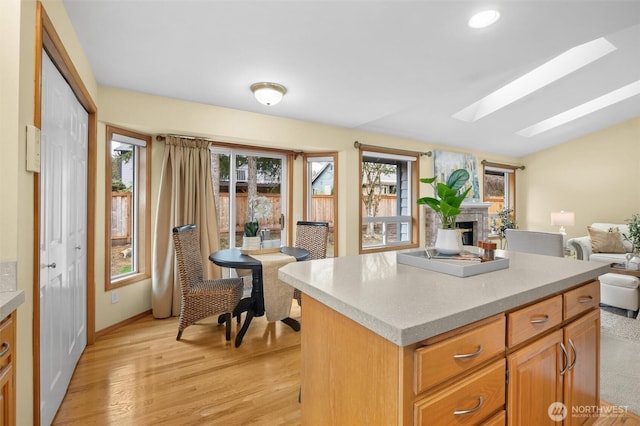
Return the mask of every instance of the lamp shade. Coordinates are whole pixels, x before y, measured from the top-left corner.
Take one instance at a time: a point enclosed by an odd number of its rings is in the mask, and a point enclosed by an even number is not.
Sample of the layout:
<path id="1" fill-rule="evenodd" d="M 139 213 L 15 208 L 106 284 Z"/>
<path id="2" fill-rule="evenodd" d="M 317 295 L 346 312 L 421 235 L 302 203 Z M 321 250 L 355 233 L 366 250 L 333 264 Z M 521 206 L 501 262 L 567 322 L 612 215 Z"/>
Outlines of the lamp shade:
<path id="1" fill-rule="evenodd" d="M 261 103 L 268 106 L 275 105 L 281 101 L 284 95 L 288 91 L 285 87 L 276 83 L 263 82 L 259 83 L 255 83 L 251 85 L 251 89 L 254 94 L 255 98 Z"/>
<path id="2" fill-rule="evenodd" d="M 575 226 L 575 216 L 574 212 L 569 212 L 562 211 L 558 212 L 551 212 L 551 226 Z"/>

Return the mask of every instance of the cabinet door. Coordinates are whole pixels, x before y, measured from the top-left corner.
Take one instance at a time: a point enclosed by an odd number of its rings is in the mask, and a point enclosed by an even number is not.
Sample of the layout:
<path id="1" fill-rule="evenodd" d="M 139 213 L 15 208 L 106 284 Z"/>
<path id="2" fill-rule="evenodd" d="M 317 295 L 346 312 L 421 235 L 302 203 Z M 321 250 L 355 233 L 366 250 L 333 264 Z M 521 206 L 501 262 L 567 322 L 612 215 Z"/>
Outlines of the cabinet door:
<path id="1" fill-rule="evenodd" d="M 507 362 L 509 377 L 507 400 L 507 417 L 508 425 L 518 426 L 529 425 L 541 426 L 546 425 L 558 425 L 548 414 L 549 407 L 555 402 L 562 402 L 562 388 L 563 380 L 560 373 L 566 362 L 561 346 L 563 335 L 562 329 L 557 331 L 531 343 L 507 357 Z"/>
<path id="2" fill-rule="evenodd" d="M 564 343 L 569 353 L 570 363 L 564 376 L 564 402 L 567 408 L 568 413 L 564 425 L 581 425 L 593 422 L 597 417 L 589 412 L 590 408 L 599 406 L 599 382 L 598 377 L 599 365 L 600 311 L 596 309 L 583 317 L 571 323 L 564 328 Z"/>
<path id="3" fill-rule="evenodd" d="M 0 426 L 8 426 L 15 425 L 14 410 L 13 412 L 14 405 L 14 401 L 13 397 L 14 393 L 14 379 L 12 367 L 11 365 L 5 365 L 0 372 Z"/>

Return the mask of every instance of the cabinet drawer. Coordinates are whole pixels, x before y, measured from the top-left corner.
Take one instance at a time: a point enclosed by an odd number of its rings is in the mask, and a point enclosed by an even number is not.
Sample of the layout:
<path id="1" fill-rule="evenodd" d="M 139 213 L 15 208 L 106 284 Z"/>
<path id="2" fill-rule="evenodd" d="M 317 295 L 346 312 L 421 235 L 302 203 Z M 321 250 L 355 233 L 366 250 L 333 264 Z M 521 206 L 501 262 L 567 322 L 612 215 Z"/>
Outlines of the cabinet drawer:
<path id="1" fill-rule="evenodd" d="M 460 382 L 414 404 L 414 424 L 419 425 L 467 425 L 476 424 L 504 406 L 505 402 L 505 360 L 501 359 L 477 372 Z"/>
<path id="2" fill-rule="evenodd" d="M 532 337 L 556 326 L 562 322 L 562 315 L 563 299 L 561 294 L 527 307 L 511 313 L 507 314 L 507 346 L 512 347 L 527 340 Z"/>
<path id="3" fill-rule="evenodd" d="M 419 394 L 429 388 L 482 363 L 486 360 L 505 352 L 505 319 L 503 315 L 496 321 L 428 346 L 417 349 L 415 353 L 415 393 Z"/>
<path id="4" fill-rule="evenodd" d="M 4 367 L 10 363 L 12 357 L 11 355 L 14 349 L 12 346 L 14 341 L 14 333 L 13 320 L 11 315 L 3 320 L 0 324 L 0 369 Z"/>
<path id="5" fill-rule="evenodd" d="M 573 290 L 569 291 L 564 294 L 564 304 L 563 309 L 564 319 L 568 319 L 599 305 L 600 299 L 600 288 L 599 281 L 594 281 L 594 282 L 587 284 Z"/>

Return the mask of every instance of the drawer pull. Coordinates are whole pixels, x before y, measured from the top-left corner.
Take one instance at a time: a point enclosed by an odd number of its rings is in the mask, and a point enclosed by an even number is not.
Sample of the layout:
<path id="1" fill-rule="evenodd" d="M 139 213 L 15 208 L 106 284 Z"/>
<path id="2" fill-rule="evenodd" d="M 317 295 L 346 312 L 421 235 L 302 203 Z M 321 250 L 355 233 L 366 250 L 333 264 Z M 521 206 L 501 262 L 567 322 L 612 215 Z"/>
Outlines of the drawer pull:
<path id="1" fill-rule="evenodd" d="M 453 414 L 456 415 L 464 415 L 473 413 L 479 410 L 482 406 L 484 401 L 482 396 L 478 396 L 478 404 L 474 407 L 470 409 L 464 410 L 455 410 Z"/>
<path id="2" fill-rule="evenodd" d="M 3 342 L 0 348 L 0 358 L 4 356 L 10 349 L 10 344 L 7 342 Z"/>
<path id="3" fill-rule="evenodd" d="M 582 304 L 587 303 L 589 303 L 593 301 L 593 297 L 591 296 L 584 296 L 586 297 L 581 297 L 578 299 L 578 303 Z"/>
<path id="4" fill-rule="evenodd" d="M 550 319 L 549 315 L 544 315 L 544 318 L 536 319 L 531 319 L 530 322 L 532 324 L 540 324 L 548 322 Z"/>
<path id="5" fill-rule="evenodd" d="M 474 358 L 480 355 L 483 350 L 482 344 L 481 346 L 480 344 L 476 352 L 465 354 L 457 354 L 453 355 L 454 360 L 455 359 L 461 359 Z"/>

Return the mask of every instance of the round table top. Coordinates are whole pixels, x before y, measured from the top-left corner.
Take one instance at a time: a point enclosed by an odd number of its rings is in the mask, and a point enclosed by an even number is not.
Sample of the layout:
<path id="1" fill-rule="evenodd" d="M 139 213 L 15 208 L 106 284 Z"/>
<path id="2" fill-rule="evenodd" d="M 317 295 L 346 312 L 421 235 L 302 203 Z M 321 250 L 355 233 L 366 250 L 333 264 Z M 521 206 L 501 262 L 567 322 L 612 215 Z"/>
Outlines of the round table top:
<path id="1" fill-rule="evenodd" d="M 249 255 L 245 255 L 241 253 L 240 249 L 236 248 L 231 248 L 229 249 L 225 249 L 212 253 L 209 257 L 210 260 L 217 265 L 227 267 L 241 269 L 248 269 L 256 267 L 261 267 L 261 263 Z M 295 257 L 297 261 L 306 260 L 310 254 L 308 250 L 294 247 L 281 247 L 280 253 Z"/>

